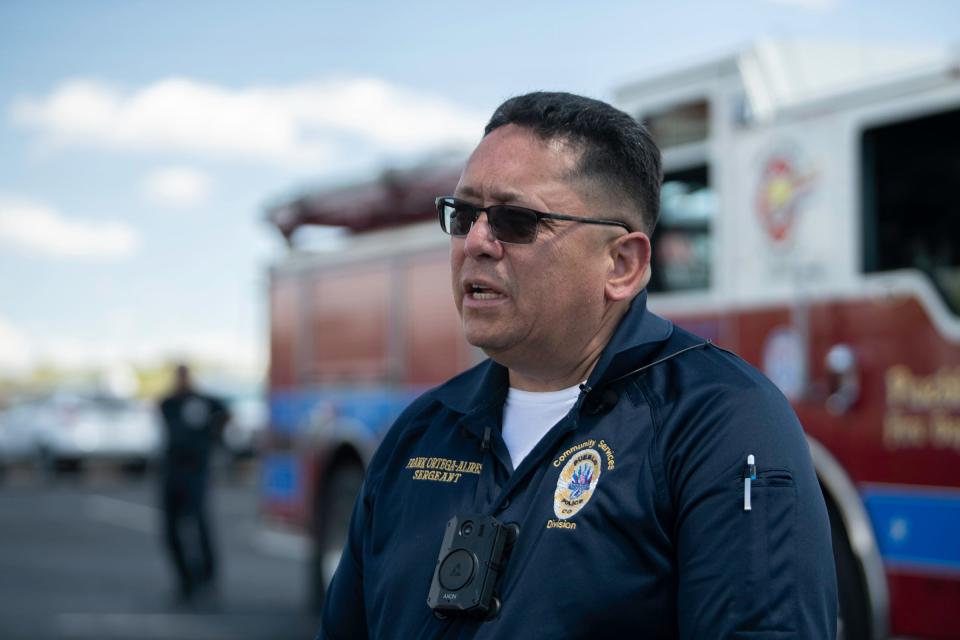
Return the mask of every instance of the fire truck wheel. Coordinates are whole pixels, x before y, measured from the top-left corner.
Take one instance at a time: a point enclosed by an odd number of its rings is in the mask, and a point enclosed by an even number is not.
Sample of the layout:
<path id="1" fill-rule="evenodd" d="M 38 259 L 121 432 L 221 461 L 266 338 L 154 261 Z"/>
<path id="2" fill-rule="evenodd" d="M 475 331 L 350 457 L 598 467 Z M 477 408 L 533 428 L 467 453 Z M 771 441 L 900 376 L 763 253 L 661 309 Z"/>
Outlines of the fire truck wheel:
<path id="1" fill-rule="evenodd" d="M 839 608 L 838 631 L 837 640 L 871 640 L 871 614 L 864 576 L 859 562 L 852 552 L 847 534 L 839 513 L 834 505 L 828 499 L 827 504 L 833 542 L 833 549 L 837 573 Z"/>
<path id="2" fill-rule="evenodd" d="M 363 481 L 363 470 L 358 461 L 348 460 L 337 464 L 332 468 L 320 494 L 323 498 L 314 511 L 315 519 L 313 549 L 310 576 L 310 609 L 318 613 L 322 610 L 326 589 L 338 565 L 347 534 L 354 503 Z"/>

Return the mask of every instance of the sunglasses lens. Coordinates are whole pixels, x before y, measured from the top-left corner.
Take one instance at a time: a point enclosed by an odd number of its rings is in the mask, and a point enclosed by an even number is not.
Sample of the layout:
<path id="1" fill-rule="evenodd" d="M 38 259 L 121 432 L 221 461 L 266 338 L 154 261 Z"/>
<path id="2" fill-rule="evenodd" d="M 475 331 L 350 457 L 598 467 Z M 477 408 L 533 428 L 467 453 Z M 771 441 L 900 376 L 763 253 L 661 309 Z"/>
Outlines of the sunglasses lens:
<path id="1" fill-rule="evenodd" d="M 538 221 L 537 215 L 531 211 L 506 205 L 493 206 L 488 209 L 489 220 L 495 236 L 499 240 L 504 242 L 521 244 L 533 242 L 536 236 Z"/>
<path id="2" fill-rule="evenodd" d="M 438 203 L 438 207 L 441 218 L 441 223 L 444 230 L 451 235 L 456 236 L 466 236 L 476 218 L 476 213 L 475 209 L 464 203 L 458 202 L 451 199 L 441 199 Z"/>
<path id="3" fill-rule="evenodd" d="M 490 226 L 496 239 L 504 242 L 522 244 L 533 242 L 536 237 L 538 221 L 538 217 L 535 212 L 526 209 L 505 205 L 495 205 L 486 209 Z M 441 198 L 436 202 L 443 231 L 453 236 L 462 237 L 467 235 L 479 214 L 476 206 L 451 198 Z"/>

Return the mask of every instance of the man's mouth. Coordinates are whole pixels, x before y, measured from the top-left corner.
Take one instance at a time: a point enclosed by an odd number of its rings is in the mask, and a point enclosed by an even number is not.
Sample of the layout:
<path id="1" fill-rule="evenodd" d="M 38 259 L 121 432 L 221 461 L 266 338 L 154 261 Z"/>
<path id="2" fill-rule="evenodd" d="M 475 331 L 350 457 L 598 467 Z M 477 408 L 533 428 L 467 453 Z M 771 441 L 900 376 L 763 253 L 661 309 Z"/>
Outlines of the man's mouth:
<path id="1" fill-rule="evenodd" d="M 507 297 L 503 293 L 491 287 L 478 283 L 466 283 L 465 292 L 467 296 L 475 300 L 493 300 Z"/>

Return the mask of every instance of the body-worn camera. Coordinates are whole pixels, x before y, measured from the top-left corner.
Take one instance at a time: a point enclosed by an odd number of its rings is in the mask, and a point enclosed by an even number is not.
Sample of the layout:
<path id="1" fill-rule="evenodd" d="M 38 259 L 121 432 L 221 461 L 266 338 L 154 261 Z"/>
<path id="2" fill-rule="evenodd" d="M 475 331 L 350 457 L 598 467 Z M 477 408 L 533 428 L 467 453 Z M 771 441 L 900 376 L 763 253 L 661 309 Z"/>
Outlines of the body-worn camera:
<path id="1" fill-rule="evenodd" d="M 519 527 L 515 524 L 503 524 L 490 515 L 455 515 L 447 523 L 427 601 L 428 605 L 438 617 L 461 616 L 492 618 L 500 611 L 500 601 L 496 594 L 497 582 L 502 572 L 506 556 L 514 544 L 519 533 Z"/>

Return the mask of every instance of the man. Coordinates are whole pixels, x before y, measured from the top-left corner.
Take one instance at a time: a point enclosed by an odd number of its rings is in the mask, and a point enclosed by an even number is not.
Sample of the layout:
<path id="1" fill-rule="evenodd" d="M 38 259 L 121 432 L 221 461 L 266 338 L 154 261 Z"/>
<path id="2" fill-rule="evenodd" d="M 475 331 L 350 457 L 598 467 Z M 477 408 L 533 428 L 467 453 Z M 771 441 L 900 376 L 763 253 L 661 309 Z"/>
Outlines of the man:
<path id="1" fill-rule="evenodd" d="M 213 588 L 216 574 L 216 557 L 206 511 L 207 478 L 210 455 L 230 417 L 226 407 L 219 399 L 199 393 L 194 389 L 188 367 L 180 364 L 176 369 L 173 393 L 161 401 L 160 409 L 165 429 L 166 443 L 162 481 L 162 495 L 165 541 L 179 581 L 179 598 L 185 602 L 190 601 L 200 588 Z"/>
<path id="2" fill-rule="evenodd" d="M 659 212 L 660 156 L 644 128 L 625 114 L 599 101 L 561 93 L 535 93 L 508 100 L 495 112 L 452 197 L 437 199 L 442 227 L 450 234 L 453 293 L 467 341 L 483 349 L 490 359 L 420 397 L 399 417 L 375 455 L 354 511 L 347 545 L 328 593 L 320 639 L 389 638 L 715 638 L 824 639 L 836 636 L 836 587 L 827 514 L 800 425 L 786 400 L 767 379 L 741 360 L 647 311 L 645 287 L 650 277 L 650 238 Z M 445 563 L 440 545 L 474 535 L 462 517 L 446 529 L 449 518 L 472 513 L 519 525 L 517 541 L 502 559 Z M 497 598 L 486 618 L 456 615 L 446 605 L 492 574 Z"/>

